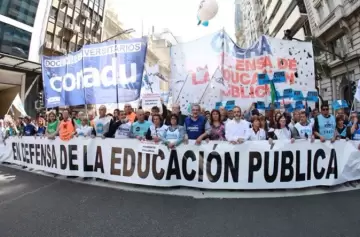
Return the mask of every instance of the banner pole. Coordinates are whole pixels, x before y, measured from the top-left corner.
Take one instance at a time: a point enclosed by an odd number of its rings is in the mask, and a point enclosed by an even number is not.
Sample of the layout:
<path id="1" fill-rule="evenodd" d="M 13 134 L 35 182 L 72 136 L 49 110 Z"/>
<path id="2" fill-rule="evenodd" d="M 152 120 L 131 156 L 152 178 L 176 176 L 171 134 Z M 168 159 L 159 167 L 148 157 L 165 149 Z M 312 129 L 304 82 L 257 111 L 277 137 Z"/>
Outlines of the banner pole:
<path id="1" fill-rule="evenodd" d="M 217 71 L 218 69 L 219 71 L 219 66 L 218 66 L 212 76 L 208 83 L 208 84 L 205 89 L 201 97 L 200 98 L 199 102 L 198 103 L 200 104 L 207 90 L 213 79 L 215 74 Z"/>
<path id="2" fill-rule="evenodd" d="M 187 76 L 185 80 L 179 93 L 175 102 L 175 105 L 177 103 L 181 93 L 188 79 L 189 75 L 188 73 Z"/>

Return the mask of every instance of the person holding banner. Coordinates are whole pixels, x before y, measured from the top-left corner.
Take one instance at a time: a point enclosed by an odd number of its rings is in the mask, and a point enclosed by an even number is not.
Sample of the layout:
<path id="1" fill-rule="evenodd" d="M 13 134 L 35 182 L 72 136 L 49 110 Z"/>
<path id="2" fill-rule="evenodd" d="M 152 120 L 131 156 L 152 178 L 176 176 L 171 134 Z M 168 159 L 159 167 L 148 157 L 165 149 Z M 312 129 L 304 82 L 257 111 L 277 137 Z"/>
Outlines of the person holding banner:
<path id="1" fill-rule="evenodd" d="M 36 134 L 36 130 L 35 126 L 31 123 L 31 118 L 28 116 L 27 115 L 24 119 L 25 127 L 24 125 L 23 135 L 26 136 L 35 136 Z"/>
<path id="2" fill-rule="evenodd" d="M 100 137 L 105 138 L 105 134 L 109 131 L 110 121 L 112 119 L 107 116 L 106 115 L 106 107 L 103 105 L 102 104 L 99 108 L 99 116 L 96 120 L 95 118 L 94 124 L 93 135 L 97 137 Z"/>
<path id="3" fill-rule="evenodd" d="M 165 131 L 162 137 L 162 140 L 165 146 L 166 146 L 170 149 L 174 149 L 174 148 L 182 143 L 184 139 L 185 133 L 184 127 L 179 125 L 178 124 L 179 119 L 178 115 L 174 114 L 173 113 L 170 117 L 170 120 L 171 124 Z"/>
<path id="4" fill-rule="evenodd" d="M 347 126 L 345 126 L 344 121 L 344 116 L 337 116 L 336 119 L 336 138 L 339 139 L 347 139 L 345 140 L 351 139 L 351 127 Z"/>
<path id="5" fill-rule="evenodd" d="M 37 126 L 38 124 L 36 131 L 36 135 L 42 137 L 44 136 L 46 132 L 45 121 L 42 117 L 39 117 L 38 119 Z"/>
<path id="6" fill-rule="evenodd" d="M 162 118 L 161 118 L 160 114 L 156 114 L 152 115 L 152 123 L 148 129 L 147 133 L 146 134 L 146 139 L 148 140 L 152 140 L 155 142 L 159 142 L 165 131 L 166 131 L 167 127 L 163 122 Z"/>
<path id="7" fill-rule="evenodd" d="M 208 136 L 208 140 L 223 141 L 225 141 L 226 140 L 225 135 L 225 126 L 223 122 L 221 120 L 221 115 L 219 111 L 217 110 L 212 110 L 210 114 L 210 124 L 211 128 Z"/>
<path id="8" fill-rule="evenodd" d="M 210 132 L 210 125 L 206 118 L 205 117 L 200 115 L 201 108 L 199 104 L 192 104 L 191 109 L 192 113 L 191 116 L 187 117 L 185 120 L 184 128 L 186 132 L 184 140 L 184 143 L 187 144 L 189 139 L 191 140 L 195 140 L 195 145 L 200 145 L 202 141 L 203 140 L 207 137 L 209 132 Z"/>
<path id="9" fill-rule="evenodd" d="M 93 128 L 90 126 L 89 125 L 89 121 L 87 117 L 85 116 L 84 115 L 81 119 L 81 124 L 77 126 L 75 136 L 76 134 L 76 137 L 80 136 L 89 137 L 93 134 L 92 133 Z"/>
<path id="10" fill-rule="evenodd" d="M 269 139 L 269 143 L 272 144 L 272 140 L 290 140 L 293 144 L 295 141 L 292 130 L 288 126 L 290 122 L 289 120 L 284 113 L 284 114 L 281 115 L 276 122 L 276 127 L 275 129 L 273 127 L 270 131 L 269 129 L 269 134 L 274 129 L 273 133 L 272 133 L 270 138 Z"/>
<path id="11" fill-rule="evenodd" d="M 322 104 L 321 107 L 321 114 L 316 117 L 315 119 L 313 131 L 315 138 L 320 139 L 321 142 L 325 142 L 327 140 L 331 140 L 333 143 L 336 139 L 335 129 L 336 127 L 336 123 L 335 119 L 333 115 L 329 114 L 329 108 L 328 104 Z"/>
<path id="12" fill-rule="evenodd" d="M 267 137 L 266 134 L 265 130 L 261 127 L 261 121 L 259 116 L 255 115 L 252 118 L 252 128 L 250 128 L 250 136 L 249 140 L 253 141 L 266 140 Z"/>
<path id="13" fill-rule="evenodd" d="M 108 138 L 113 133 L 114 133 L 115 139 L 126 139 L 130 137 L 130 132 L 132 123 L 126 118 L 126 115 L 124 111 L 119 111 L 119 120 L 115 122 L 111 128 L 112 129 L 116 128 L 115 129 L 115 132 L 109 130 L 109 132 L 107 136 Z"/>
<path id="14" fill-rule="evenodd" d="M 300 121 L 295 124 L 293 130 L 295 140 L 296 139 L 308 139 L 309 137 L 311 138 L 311 142 L 314 142 L 314 138 L 315 139 L 313 135 L 312 126 L 310 122 L 308 120 L 305 111 L 300 111 L 302 112 L 299 112 L 300 117 Z"/>
<path id="15" fill-rule="evenodd" d="M 46 131 L 45 130 L 45 135 L 50 139 L 55 139 L 55 138 L 57 134 L 57 129 L 59 124 L 59 120 L 57 120 L 56 115 L 54 111 L 50 111 L 48 115 L 48 123 Z"/>
<path id="16" fill-rule="evenodd" d="M 249 122 L 245 121 L 246 120 L 241 119 L 241 108 L 237 106 L 236 105 L 233 109 L 234 119 L 232 120 L 227 121 L 225 125 L 225 134 L 226 140 L 233 144 L 240 144 L 249 139 L 250 137 L 250 129 Z"/>
<path id="17" fill-rule="evenodd" d="M 69 111 L 68 109 L 64 109 L 62 113 L 63 119 L 60 123 L 57 129 L 56 134 L 59 134 L 60 139 L 64 141 L 69 141 L 74 136 L 75 132 L 75 127 L 73 119 L 72 120 L 69 116 Z"/>
<path id="18" fill-rule="evenodd" d="M 186 116 L 181 113 L 180 106 L 179 104 L 173 104 L 172 107 L 172 113 L 170 117 L 167 118 L 165 124 L 169 126 L 170 126 L 172 125 L 171 120 L 171 116 L 174 115 L 175 114 L 178 118 L 178 122 L 177 124 L 181 126 L 184 126 L 185 121 L 186 117 Z"/>
<path id="19" fill-rule="evenodd" d="M 130 136 L 131 138 L 135 138 L 139 140 L 144 140 L 148 130 L 151 124 L 149 121 L 145 120 L 145 113 L 142 109 L 138 109 L 140 110 L 137 110 L 136 118 L 137 116 L 137 121 L 132 124 L 130 131 Z"/>

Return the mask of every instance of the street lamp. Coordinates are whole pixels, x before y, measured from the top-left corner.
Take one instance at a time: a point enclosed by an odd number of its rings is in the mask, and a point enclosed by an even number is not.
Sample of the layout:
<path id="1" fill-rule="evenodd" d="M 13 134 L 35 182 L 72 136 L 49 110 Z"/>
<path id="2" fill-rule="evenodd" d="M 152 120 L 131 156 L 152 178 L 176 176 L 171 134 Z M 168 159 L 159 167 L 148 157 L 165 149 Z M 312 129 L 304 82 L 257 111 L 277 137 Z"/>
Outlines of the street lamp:
<path id="1" fill-rule="evenodd" d="M 129 34 L 135 32 L 135 30 L 131 28 L 126 30 L 125 30 L 118 33 L 100 42 L 105 42 L 110 40 L 118 36 L 125 34 Z"/>
<path id="2" fill-rule="evenodd" d="M 311 42 L 313 43 L 313 47 L 319 50 L 320 51 L 326 52 L 332 55 L 337 57 L 340 61 L 342 61 L 345 66 L 347 75 L 348 81 L 349 100 L 351 100 L 352 94 L 351 87 L 350 74 L 348 65 L 346 60 L 346 56 L 344 57 L 333 52 L 323 47 L 316 44 L 316 42 Z M 302 40 L 292 37 L 292 33 L 290 29 L 286 29 L 288 30 L 284 30 L 284 39 L 289 40 L 294 40 L 302 42 L 307 42 L 303 40 Z M 348 101 L 351 103 L 353 103 L 353 101 Z"/>

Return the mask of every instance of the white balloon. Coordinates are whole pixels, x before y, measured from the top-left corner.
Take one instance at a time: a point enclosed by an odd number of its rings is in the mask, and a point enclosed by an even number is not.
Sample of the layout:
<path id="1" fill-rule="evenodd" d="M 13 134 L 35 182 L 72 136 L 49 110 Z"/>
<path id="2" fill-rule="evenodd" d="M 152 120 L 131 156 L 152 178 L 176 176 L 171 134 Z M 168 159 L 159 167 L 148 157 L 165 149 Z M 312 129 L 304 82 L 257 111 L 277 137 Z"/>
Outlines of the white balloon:
<path id="1" fill-rule="evenodd" d="M 218 11 L 218 4 L 216 0 L 202 0 L 199 6 L 198 12 L 198 16 L 199 20 L 204 21 L 208 21 L 215 17 Z"/>

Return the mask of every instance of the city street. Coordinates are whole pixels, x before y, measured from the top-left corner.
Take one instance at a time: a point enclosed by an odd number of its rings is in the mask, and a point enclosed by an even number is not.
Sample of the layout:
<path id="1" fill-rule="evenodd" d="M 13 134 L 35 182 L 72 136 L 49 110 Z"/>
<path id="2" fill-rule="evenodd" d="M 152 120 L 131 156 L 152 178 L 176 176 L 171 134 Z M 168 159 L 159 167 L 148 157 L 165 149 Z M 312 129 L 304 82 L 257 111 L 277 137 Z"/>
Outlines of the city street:
<path id="1" fill-rule="evenodd" d="M 360 197 L 360 191 L 353 191 L 313 196 L 286 198 L 260 199 L 197 199 L 185 197 L 158 195 L 123 191 L 100 187 L 86 185 L 30 173 L 19 170 L 0 166 L 0 236 L 13 237 L 64 237 L 71 236 L 80 237 L 144 236 L 165 237 L 182 236 L 193 236 L 216 237 L 222 236 L 261 237 L 295 237 L 312 236 L 337 237 L 341 236 L 352 237 L 360 236 L 357 204 Z"/>

